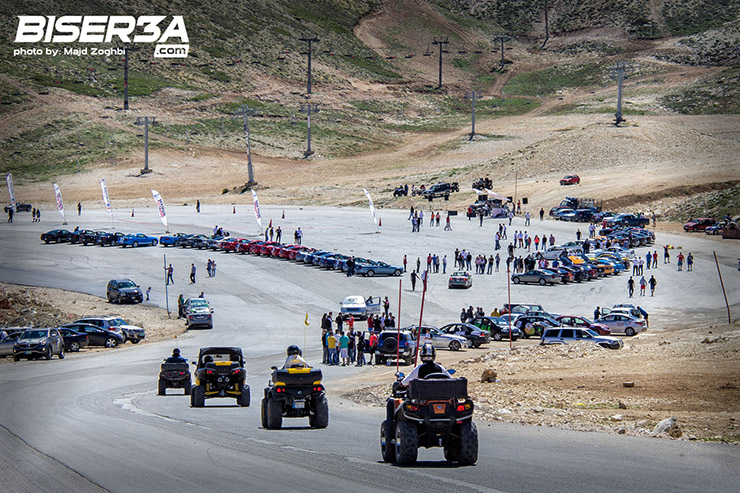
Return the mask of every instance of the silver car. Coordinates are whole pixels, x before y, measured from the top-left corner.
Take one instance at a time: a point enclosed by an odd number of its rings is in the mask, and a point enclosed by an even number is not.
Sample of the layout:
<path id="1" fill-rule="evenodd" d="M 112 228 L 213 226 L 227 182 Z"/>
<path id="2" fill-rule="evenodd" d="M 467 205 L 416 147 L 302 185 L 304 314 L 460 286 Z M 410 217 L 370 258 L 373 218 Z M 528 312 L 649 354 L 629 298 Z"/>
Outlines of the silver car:
<path id="1" fill-rule="evenodd" d="M 206 299 L 202 298 L 188 298 L 184 304 L 184 312 L 187 328 L 202 327 L 209 329 L 213 329 L 213 310 Z"/>
<path id="2" fill-rule="evenodd" d="M 540 345 L 566 344 L 578 341 L 583 341 L 592 342 L 608 349 L 619 349 L 623 347 L 623 343 L 621 339 L 609 336 L 602 336 L 589 329 L 574 327 L 555 327 L 546 329 L 541 338 Z"/>
<path id="3" fill-rule="evenodd" d="M 640 332 L 647 330 L 646 322 L 628 314 L 623 312 L 619 313 L 613 312 L 598 319 L 596 322 L 606 326 L 610 329 L 612 333 L 619 332 L 631 337 Z"/>

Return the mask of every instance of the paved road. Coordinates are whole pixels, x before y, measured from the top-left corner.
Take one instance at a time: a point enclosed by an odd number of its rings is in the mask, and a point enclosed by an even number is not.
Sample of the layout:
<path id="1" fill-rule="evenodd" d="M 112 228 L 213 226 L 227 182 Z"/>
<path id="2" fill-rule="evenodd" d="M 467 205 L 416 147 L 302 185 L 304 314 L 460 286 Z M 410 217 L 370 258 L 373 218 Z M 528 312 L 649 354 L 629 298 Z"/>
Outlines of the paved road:
<path id="1" fill-rule="evenodd" d="M 328 430 L 305 430 L 306 420 L 295 420 L 296 429 L 270 432 L 259 427 L 258 407 L 237 408 L 229 401 L 209 401 L 205 409 L 191 409 L 184 395 L 155 396 L 157 366 L 174 344 L 167 342 L 92 354 L 74 354 L 63 360 L 23 362 L 0 366 L 0 464 L 20 464 L 0 487 L 9 491 L 59 490 L 66 491 L 214 490 L 221 488 L 274 491 L 296 488 L 313 491 L 341 488 L 360 491 L 414 490 L 447 491 L 728 491 L 737 488 L 740 449 L 719 444 L 650 439 L 501 424 L 481 425 L 481 455 L 476 467 L 452 468 L 443 463 L 441 450 L 422 451 L 418 467 L 398 468 L 379 462 L 378 430 L 383 410 L 355 407 L 334 393 L 330 394 L 331 418 Z M 163 251 L 176 268 L 176 290 L 190 296 L 204 290 L 216 310 L 216 329 L 187 334 L 176 341 L 186 356 L 192 356 L 201 345 L 232 344 L 245 348 L 253 399 L 257 401 L 271 365 L 281 361 L 287 343 L 303 344 L 305 312 L 310 314 L 312 323 L 306 351 L 312 361 L 319 359 L 318 318 L 347 294 L 382 295 L 397 299 L 398 278 L 353 278 L 277 260 L 212 253 L 219 265 L 217 277 L 187 285 L 187 267 L 195 261 L 204 275 L 207 252 L 156 248 L 127 249 L 38 244 L 38 234 L 55 226 L 48 213 L 43 223 L 0 224 L 0 280 L 70 289 L 100 295 L 108 278 L 126 276 L 155 287 L 152 303 L 164 306 L 161 277 Z M 451 233 L 425 225 L 420 234 L 412 235 L 404 212 L 382 211 L 382 233 L 376 234 L 368 211 L 360 209 L 287 208 L 283 224 L 289 238 L 298 225 L 305 231 L 304 243 L 398 263 L 405 252 L 414 259 L 432 249 L 449 257 L 456 246 L 489 253 L 494 220 L 483 226 L 458 218 Z M 659 326 L 669 326 L 685 306 L 703 306 L 702 316 L 716 323 L 723 319 L 723 303 L 708 252 L 717 248 L 732 304 L 740 303 L 740 283 L 734 267 L 736 245 L 696 236 L 659 238 L 659 243 L 680 244 L 697 256 L 696 273 L 676 273 L 661 265 L 658 298 L 641 300 Z M 578 285 L 554 287 L 525 286 L 513 288 L 513 300 L 539 302 L 552 311 L 590 313 L 594 306 L 626 301 L 625 276 Z M 447 291 L 445 276 L 432 276 L 424 320 L 439 325 L 455 319 L 462 305 L 500 306 L 505 300 L 505 277 L 477 276 L 471 291 Z M 168 208 L 172 230 L 205 232 L 217 223 L 236 233 L 257 235 L 253 215 L 230 215 L 231 209 L 206 206 L 197 217 L 190 208 Z M 389 380 L 391 371 L 384 368 L 324 368 L 328 388 L 346 387 L 348 378 L 361 371 L 379 383 Z M 118 231 L 162 232 L 154 210 L 140 209 L 134 219 L 115 216 Z M 418 316 L 420 294 L 407 289 L 404 282 L 402 323 Z M 79 224 L 84 229 L 110 226 L 104 211 L 85 210 Z M 534 229 L 572 238 L 576 226 L 547 221 Z M 278 222 L 282 209 L 265 208 L 264 217 Z"/>

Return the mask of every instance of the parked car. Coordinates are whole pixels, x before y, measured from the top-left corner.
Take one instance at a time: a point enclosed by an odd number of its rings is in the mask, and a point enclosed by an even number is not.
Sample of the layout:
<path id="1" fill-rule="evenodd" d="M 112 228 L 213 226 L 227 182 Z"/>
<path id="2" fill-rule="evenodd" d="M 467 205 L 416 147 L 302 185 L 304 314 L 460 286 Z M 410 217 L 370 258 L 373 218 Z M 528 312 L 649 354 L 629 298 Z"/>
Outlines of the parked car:
<path id="1" fill-rule="evenodd" d="M 202 298 L 188 298 L 184 304 L 184 314 L 187 328 L 202 327 L 209 329 L 213 329 L 213 310 L 206 299 Z"/>
<path id="2" fill-rule="evenodd" d="M 528 313 L 522 315 L 514 322 L 515 326 L 521 330 L 524 338 L 528 338 L 532 336 L 540 336 L 546 328 L 560 325 L 558 321 L 551 316 L 542 314 L 538 315 L 533 315 Z"/>
<path id="3" fill-rule="evenodd" d="M 555 318 L 561 325 L 574 327 L 587 328 L 592 330 L 600 335 L 610 335 L 611 331 L 608 327 L 602 324 L 592 322 L 584 317 L 567 315 L 563 315 Z"/>
<path id="4" fill-rule="evenodd" d="M 578 184 L 580 183 L 580 179 L 578 175 L 565 175 L 560 181 L 560 185 L 569 185 Z"/>
<path id="5" fill-rule="evenodd" d="M 76 244 L 77 243 L 82 243 L 82 238 L 88 236 L 95 236 L 95 231 L 86 229 L 84 230 L 75 230 L 70 233 L 70 243 Z"/>
<path id="6" fill-rule="evenodd" d="M 40 239 L 46 243 L 55 242 L 53 243 L 69 242 L 71 237 L 71 233 L 67 230 L 61 229 L 55 229 L 42 234 L 41 233 Z"/>
<path id="7" fill-rule="evenodd" d="M 118 245 L 121 239 L 124 235 L 124 233 L 118 232 L 107 232 L 97 237 L 97 244 L 101 246 L 109 246 Z"/>
<path id="8" fill-rule="evenodd" d="M 39 329 L 35 328 L 26 330 L 20 335 L 13 348 L 13 360 L 17 362 L 22 358 L 30 359 L 38 357 L 45 357 L 48 361 L 56 354 L 60 359 L 64 359 L 64 342 L 62 337 L 57 329 Z"/>
<path id="9" fill-rule="evenodd" d="M 79 236 L 79 240 L 78 242 L 84 245 L 92 244 L 94 245 L 98 243 L 98 239 L 103 235 L 108 233 L 105 231 L 94 231 L 86 230 Z"/>
<path id="10" fill-rule="evenodd" d="M 346 319 L 351 315 L 358 320 L 366 319 L 370 316 L 379 315 L 381 312 L 381 308 L 382 300 L 380 296 L 376 297 L 368 297 L 366 300 L 363 296 L 357 295 L 350 296 L 347 296 L 340 304 L 340 312 Z"/>
<path id="11" fill-rule="evenodd" d="M 602 336 L 591 330 L 586 328 L 572 327 L 556 327 L 547 329 L 541 337 L 540 345 L 566 344 L 578 341 L 585 341 L 592 342 L 608 349 L 620 349 L 623 345 L 623 340 L 609 336 Z"/>
<path id="12" fill-rule="evenodd" d="M 532 311 L 545 312 L 544 308 L 538 304 L 512 303 L 511 304 L 505 303 L 503 306 L 501 313 L 504 314 L 508 313 L 517 314 L 521 314 L 526 313 Z"/>
<path id="13" fill-rule="evenodd" d="M 683 225 L 683 229 L 687 232 L 691 232 L 704 231 L 706 228 L 715 224 L 715 220 L 711 218 L 695 218 L 697 219 L 692 219 Z"/>
<path id="14" fill-rule="evenodd" d="M 543 286 L 550 284 L 552 285 L 561 283 L 561 275 L 546 269 L 534 269 L 521 274 L 512 274 L 512 281 L 514 284 L 527 283 L 538 283 Z"/>
<path id="15" fill-rule="evenodd" d="M 403 266 L 391 265 L 381 261 L 377 261 L 372 264 L 357 262 L 355 266 L 355 273 L 369 277 L 372 277 L 376 275 L 399 276 L 403 273 Z"/>
<path id="16" fill-rule="evenodd" d="M 428 188 L 422 193 L 423 197 L 431 200 L 438 197 L 448 197 L 451 193 L 459 191 L 459 187 L 457 182 L 450 183 L 443 182 L 432 185 Z"/>
<path id="17" fill-rule="evenodd" d="M 101 346 L 111 348 L 124 344 L 125 339 L 121 332 L 112 331 L 95 326 L 91 324 L 79 322 L 73 322 L 75 323 L 65 324 L 60 327 L 60 331 L 69 330 L 79 333 L 83 333 L 88 337 L 88 346 Z"/>
<path id="18" fill-rule="evenodd" d="M 378 340 L 376 350 L 374 355 L 376 364 L 383 364 L 387 361 L 396 359 L 403 360 L 406 365 L 413 365 L 415 354 L 416 340 L 412 332 L 406 329 L 398 330 L 389 329 L 382 331 L 378 334 Z"/>
<path id="19" fill-rule="evenodd" d="M 717 235 L 721 234 L 723 230 L 727 225 L 729 223 L 722 221 L 713 224 L 709 226 L 704 229 L 705 234 L 710 235 Z"/>
<path id="20" fill-rule="evenodd" d="M 598 323 L 606 326 L 610 329 L 612 333 L 617 332 L 623 333 L 628 336 L 633 336 L 640 332 L 647 330 L 646 324 L 645 320 L 641 320 L 626 313 L 610 313 L 599 318 Z"/>
<path id="21" fill-rule="evenodd" d="M 107 299 L 109 303 L 121 303 L 125 301 L 129 301 L 135 303 L 143 303 L 143 294 L 140 286 L 129 279 L 115 279 L 108 282 L 106 291 L 107 295 Z"/>
<path id="22" fill-rule="evenodd" d="M 495 341 L 510 340 L 515 341 L 521 337 L 522 337 L 522 332 L 512 324 L 511 336 L 510 338 L 508 321 L 505 322 L 501 319 L 494 317 L 484 317 L 476 317 L 470 321 L 470 324 L 483 330 L 489 333 L 491 338 Z"/>
<path id="23" fill-rule="evenodd" d="M 31 204 L 19 202 L 15 204 L 15 211 L 13 212 L 29 212 L 33 209 Z M 12 207 L 12 204 L 10 204 L 6 206 L 5 205 L 4 209 L 7 214 L 11 209 Z"/>
<path id="24" fill-rule="evenodd" d="M 457 351 L 461 349 L 471 347 L 468 338 L 450 333 L 446 333 L 435 327 L 425 327 L 427 331 L 427 337 L 422 333 L 420 341 L 420 346 L 425 342 L 431 342 L 435 348 L 442 349 L 448 349 L 452 351 Z"/>
<path id="25" fill-rule="evenodd" d="M 448 289 L 457 288 L 462 288 L 466 289 L 472 287 L 472 276 L 468 272 L 464 271 L 454 271 L 450 276 L 448 283 Z"/>
<path id="26" fill-rule="evenodd" d="M 145 332 L 143 328 L 128 324 L 121 318 L 117 316 L 102 316 L 98 317 L 90 316 L 76 320 L 75 323 L 84 323 L 93 325 L 109 331 L 119 333 L 125 341 L 127 340 L 135 344 L 139 342 L 145 338 Z"/>
<path id="27" fill-rule="evenodd" d="M 454 323 L 443 326 L 439 330 L 444 333 L 466 338 L 469 341 L 470 347 L 477 348 L 490 342 L 490 333 L 470 323 Z"/>
<path id="28" fill-rule="evenodd" d="M 194 248 L 196 243 L 205 242 L 207 243 L 209 237 L 203 234 L 191 234 L 183 237 L 179 239 L 178 245 L 183 248 Z"/>
<path id="29" fill-rule="evenodd" d="M 650 221 L 649 218 L 645 217 L 641 215 L 629 214 L 619 214 L 607 220 L 607 224 L 612 225 L 636 226 L 640 227 L 644 227 L 648 225 Z"/>
<path id="30" fill-rule="evenodd" d="M 88 347 L 89 339 L 87 334 L 67 328 L 61 327 L 58 330 L 62 336 L 64 345 L 66 351 L 77 352 L 82 348 Z"/>
<path id="31" fill-rule="evenodd" d="M 176 234 L 160 236 L 159 242 L 162 247 L 174 246 L 178 246 L 179 240 L 187 235 L 183 233 L 174 233 Z"/>
<path id="32" fill-rule="evenodd" d="M 5 357 L 13 355 L 13 350 L 14 346 L 22 332 L 10 334 L 4 334 L 0 341 L 0 357 Z"/>
<path id="33" fill-rule="evenodd" d="M 158 240 L 156 237 L 150 236 L 140 233 L 134 234 L 125 235 L 120 239 L 119 243 L 121 247 L 131 246 L 135 248 L 141 246 L 155 246 L 158 244 Z"/>

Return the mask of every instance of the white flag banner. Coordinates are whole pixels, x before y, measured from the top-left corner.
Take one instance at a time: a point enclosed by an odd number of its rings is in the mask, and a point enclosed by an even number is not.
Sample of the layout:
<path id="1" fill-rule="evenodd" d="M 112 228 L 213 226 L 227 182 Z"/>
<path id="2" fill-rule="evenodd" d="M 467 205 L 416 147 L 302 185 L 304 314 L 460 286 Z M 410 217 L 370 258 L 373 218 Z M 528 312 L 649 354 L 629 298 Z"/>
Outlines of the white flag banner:
<path id="1" fill-rule="evenodd" d="M 62 197 L 61 192 L 59 186 L 55 183 L 53 183 L 58 210 L 64 222 L 66 223 L 63 205 Z"/>
<path id="2" fill-rule="evenodd" d="M 261 215 L 260 211 L 258 198 L 256 192 L 253 190 L 251 190 L 253 198 L 254 211 L 257 222 L 261 232 L 262 224 Z"/>
<path id="3" fill-rule="evenodd" d="M 14 213 L 16 210 L 16 201 L 15 197 L 13 183 L 12 176 L 11 172 L 6 175 L 6 180 L 8 188 L 11 204 L 12 209 L 13 207 Z"/>
<path id="4" fill-rule="evenodd" d="M 168 228 L 167 218 L 162 197 L 157 191 L 152 189 L 151 191 L 155 202 L 156 202 L 161 220 L 166 229 Z"/>
<path id="5" fill-rule="evenodd" d="M 112 218 L 112 213 L 111 204 L 110 202 L 108 190 L 105 178 L 103 178 L 100 183 L 102 192 L 102 196 L 104 204 L 106 205 L 109 216 Z"/>
<path id="6" fill-rule="evenodd" d="M 375 224 L 377 225 L 378 221 L 377 222 L 376 211 L 373 201 L 369 193 L 366 189 L 362 188 L 369 202 L 369 207 Z"/>

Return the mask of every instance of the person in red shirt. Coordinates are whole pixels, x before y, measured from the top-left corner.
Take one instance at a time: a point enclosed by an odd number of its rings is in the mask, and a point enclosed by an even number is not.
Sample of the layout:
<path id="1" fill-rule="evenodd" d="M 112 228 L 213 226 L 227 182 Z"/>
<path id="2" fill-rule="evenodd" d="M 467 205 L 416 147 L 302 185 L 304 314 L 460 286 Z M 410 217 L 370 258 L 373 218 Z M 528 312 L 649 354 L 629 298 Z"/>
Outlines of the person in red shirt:
<path id="1" fill-rule="evenodd" d="M 368 333 L 370 334 L 368 341 L 369 351 L 369 355 L 368 364 L 375 364 L 373 360 L 374 355 L 377 344 L 377 335 L 372 330 Z"/>

